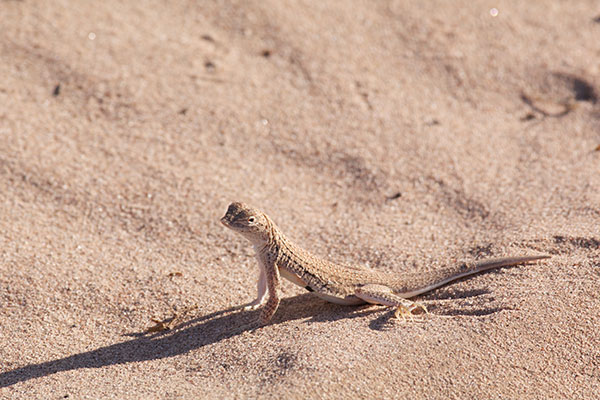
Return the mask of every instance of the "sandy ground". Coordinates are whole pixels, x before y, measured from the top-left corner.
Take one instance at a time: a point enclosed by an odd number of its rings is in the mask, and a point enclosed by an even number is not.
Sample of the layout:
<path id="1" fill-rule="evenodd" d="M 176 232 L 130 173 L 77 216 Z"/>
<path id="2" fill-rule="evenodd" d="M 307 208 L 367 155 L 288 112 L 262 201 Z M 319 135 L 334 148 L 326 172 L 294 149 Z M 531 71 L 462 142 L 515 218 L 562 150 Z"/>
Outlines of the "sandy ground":
<path id="1" fill-rule="evenodd" d="M 600 387 L 600 104 L 600 11 L 597 1 L 463 1 L 441 2 L 379 1 L 148 1 L 48 2 L 1 0 L 0 17 L 0 397 L 8 399 L 185 398 L 513 398 L 598 398 Z M 479 275 L 420 297 L 431 313 L 413 322 L 392 320 L 393 310 L 380 307 L 345 307 L 328 304 L 286 281 L 281 292 L 285 299 L 271 325 L 251 332 L 243 328 L 259 315 L 234 308 L 254 298 L 257 267 L 250 244 L 218 223 L 230 201 L 242 200 L 266 211 L 293 240 L 318 255 L 398 274 L 430 271 L 461 260 L 509 255 L 552 254 L 551 260 Z M 144 333 L 154 322 L 177 315 L 168 331 Z"/>

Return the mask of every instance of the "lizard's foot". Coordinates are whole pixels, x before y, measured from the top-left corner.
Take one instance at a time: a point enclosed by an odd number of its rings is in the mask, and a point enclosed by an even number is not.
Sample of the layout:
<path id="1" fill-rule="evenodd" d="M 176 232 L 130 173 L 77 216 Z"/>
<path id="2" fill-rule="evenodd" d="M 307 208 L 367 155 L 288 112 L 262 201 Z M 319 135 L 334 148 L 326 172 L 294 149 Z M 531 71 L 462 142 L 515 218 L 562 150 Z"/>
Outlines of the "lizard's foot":
<path id="1" fill-rule="evenodd" d="M 394 318 L 398 319 L 402 318 L 402 320 L 410 319 L 412 321 L 414 320 L 413 316 L 415 315 L 415 311 L 419 310 L 423 313 L 427 314 L 428 312 L 427 308 L 422 304 L 417 302 L 413 302 L 410 306 L 407 307 L 403 305 L 398 306 L 394 314 Z"/>
<path id="2" fill-rule="evenodd" d="M 396 294 L 394 292 L 391 288 L 384 285 L 374 284 L 368 284 L 356 289 L 355 296 L 371 304 L 379 304 L 397 308 L 394 314 L 395 318 L 404 320 L 408 319 L 413 320 L 413 316 L 418 309 L 427 314 L 427 310 L 425 306 L 419 303 L 411 302 Z M 407 306 L 403 304 L 410 304 Z"/>
<path id="3" fill-rule="evenodd" d="M 260 298 L 262 299 L 257 299 L 246 305 L 243 308 L 244 311 L 250 311 L 255 310 L 261 307 L 264 303 L 264 299 Z"/>
<path id="4" fill-rule="evenodd" d="M 401 318 L 404 322 L 407 318 L 407 317 L 411 320 L 413 320 L 413 315 L 410 308 L 407 307 L 403 305 L 399 305 L 401 306 L 398 306 L 394 314 L 395 319 L 399 319 Z"/>

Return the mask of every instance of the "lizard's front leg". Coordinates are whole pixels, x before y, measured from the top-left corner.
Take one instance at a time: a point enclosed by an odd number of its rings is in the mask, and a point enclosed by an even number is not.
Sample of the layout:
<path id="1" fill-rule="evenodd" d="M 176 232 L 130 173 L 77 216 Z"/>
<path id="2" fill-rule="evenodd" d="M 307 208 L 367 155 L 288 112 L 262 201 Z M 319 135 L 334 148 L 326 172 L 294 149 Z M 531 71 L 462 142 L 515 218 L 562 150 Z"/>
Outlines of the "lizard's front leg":
<path id="1" fill-rule="evenodd" d="M 257 285 L 257 298 L 253 301 L 244 307 L 244 310 L 248 311 L 249 310 L 254 310 L 261 306 L 265 299 L 267 291 L 267 280 L 264 268 L 259 258 L 259 277 Z"/>
<path id="2" fill-rule="evenodd" d="M 259 255 L 262 263 L 263 270 L 265 274 L 269 295 L 266 303 L 262 310 L 262 313 L 260 319 L 261 324 L 267 324 L 271 319 L 275 313 L 279 305 L 280 301 L 278 294 L 278 289 L 280 285 L 280 277 L 279 270 L 276 265 L 276 257 L 272 254 L 267 253 Z"/>

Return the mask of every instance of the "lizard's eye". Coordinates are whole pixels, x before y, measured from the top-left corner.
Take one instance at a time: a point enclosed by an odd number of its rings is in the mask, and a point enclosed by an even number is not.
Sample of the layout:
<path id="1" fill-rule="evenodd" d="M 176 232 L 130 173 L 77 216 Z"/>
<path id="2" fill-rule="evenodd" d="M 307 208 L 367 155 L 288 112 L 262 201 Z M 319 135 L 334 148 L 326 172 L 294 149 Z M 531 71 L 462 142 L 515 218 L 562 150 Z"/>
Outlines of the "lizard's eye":
<path id="1" fill-rule="evenodd" d="M 248 222 L 250 223 L 254 223 L 256 219 L 254 218 L 256 217 L 252 216 L 248 218 Z"/>

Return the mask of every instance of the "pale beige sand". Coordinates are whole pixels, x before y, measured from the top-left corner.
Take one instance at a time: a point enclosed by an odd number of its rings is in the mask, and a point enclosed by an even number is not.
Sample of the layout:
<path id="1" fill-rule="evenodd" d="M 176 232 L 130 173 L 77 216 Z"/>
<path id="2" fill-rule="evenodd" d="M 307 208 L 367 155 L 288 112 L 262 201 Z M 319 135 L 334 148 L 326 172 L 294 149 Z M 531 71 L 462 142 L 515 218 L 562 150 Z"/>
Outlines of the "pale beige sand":
<path id="1" fill-rule="evenodd" d="M 596 1 L 456 1 L 448 2 L 386 1 L 194 1 L 3 1 L 0 9 L 0 397 L 13 399 L 176 398 L 591 398 L 600 394 L 600 151 L 593 151 L 600 143 L 600 10 Z M 285 298 L 271 325 L 253 332 L 239 329 L 259 315 L 233 310 L 255 296 L 256 267 L 251 245 L 218 223 L 229 202 L 240 199 L 266 210 L 290 237 L 316 254 L 396 273 L 434 269 L 463 258 L 548 253 L 554 258 L 534 265 L 491 272 L 421 297 L 432 313 L 415 322 L 392 321 L 392 311 L 379 307 L 343 307 L 329 304 L 286 282 L 282 290 Z M 165 318 L 195 305 L 175 330 L 143 336 L 153 317 Z"/>

